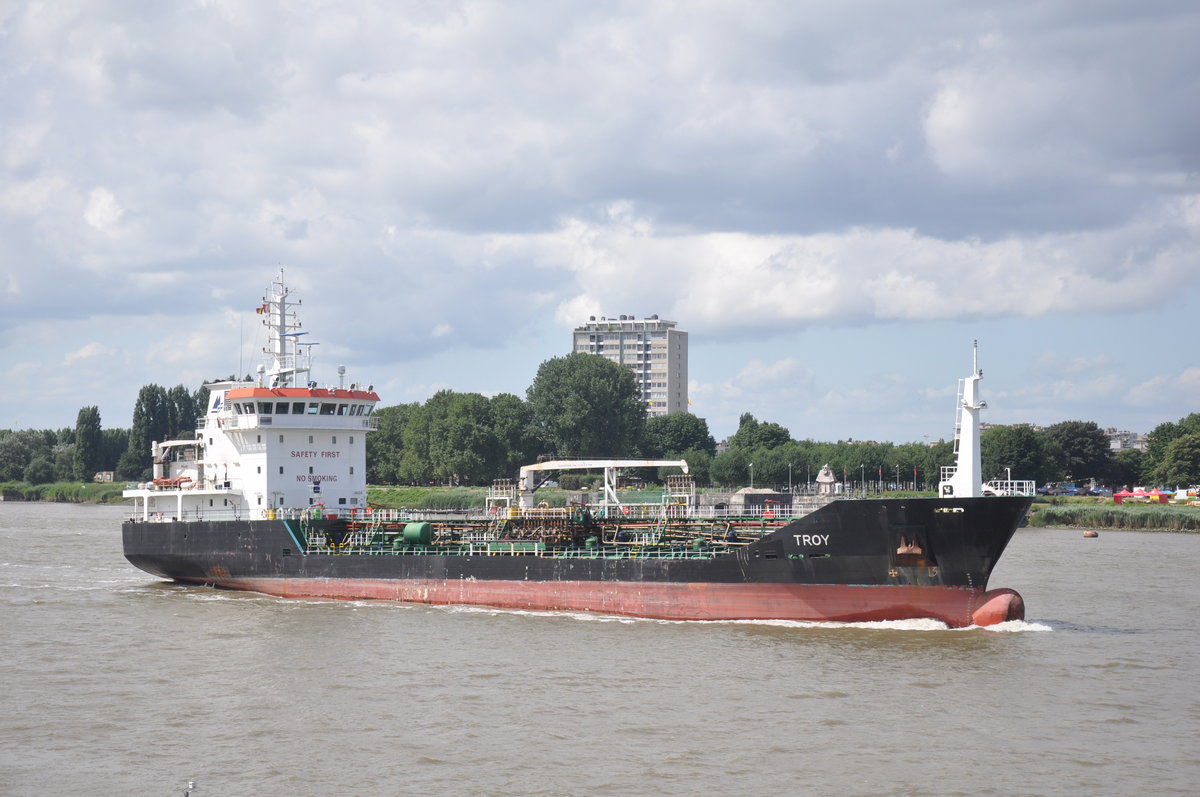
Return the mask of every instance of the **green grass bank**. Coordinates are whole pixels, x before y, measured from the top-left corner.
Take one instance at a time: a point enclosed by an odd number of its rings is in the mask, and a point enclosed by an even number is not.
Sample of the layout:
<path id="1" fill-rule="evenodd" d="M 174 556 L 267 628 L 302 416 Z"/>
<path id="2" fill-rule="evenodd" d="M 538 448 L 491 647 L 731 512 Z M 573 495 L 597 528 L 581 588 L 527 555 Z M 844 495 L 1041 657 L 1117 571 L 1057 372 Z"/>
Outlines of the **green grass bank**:
<path id="1" fill-rule="evenodd" d="M 23 482 L 0 483 L 0 493 L 6 501 L 38 501 L 72 503 L 89 503 L 110 504 L 123 502 L 122 492 L 124 488 L 124 483 L 91 483 L 65 482 L 37 485 L 33 485 Z"/>
<path id="2" fill-rule="evenodd" d="M 1092 498 L 1054 498 L 1036 500 L 1029 516 L 1029 525 L 1033 527 L 1064 527 L 1088 529 L 1118 529 L 1151 531 L 1200 532 L 1200 507 L 1170 504 L 1115 504 L 1108 500 Z"/>

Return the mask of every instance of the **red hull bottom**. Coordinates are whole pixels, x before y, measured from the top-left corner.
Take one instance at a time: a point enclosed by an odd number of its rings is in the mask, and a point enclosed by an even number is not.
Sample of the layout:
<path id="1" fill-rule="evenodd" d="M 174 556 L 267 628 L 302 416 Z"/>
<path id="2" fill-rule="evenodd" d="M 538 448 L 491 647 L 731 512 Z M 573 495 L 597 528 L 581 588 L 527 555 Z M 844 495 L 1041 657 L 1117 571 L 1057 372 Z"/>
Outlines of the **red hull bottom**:
<path id="1" fill-rule="evenodd" d="M 543 581 L 248 578 L 217 578 L 204 581 L 215 586 L 293 598 L 379 599 L 432 604 L 474 605 L 537 611 L 582 611 L 670 620 L 774 620 L 858 622 L 931 618 L 953 627 L 982 626 L 1024 618 L 1024 602 L 1015 591 L 1003 589 L 986 592 L 956 587 L 812 585 L 765 583 L 590 582 Z"/>

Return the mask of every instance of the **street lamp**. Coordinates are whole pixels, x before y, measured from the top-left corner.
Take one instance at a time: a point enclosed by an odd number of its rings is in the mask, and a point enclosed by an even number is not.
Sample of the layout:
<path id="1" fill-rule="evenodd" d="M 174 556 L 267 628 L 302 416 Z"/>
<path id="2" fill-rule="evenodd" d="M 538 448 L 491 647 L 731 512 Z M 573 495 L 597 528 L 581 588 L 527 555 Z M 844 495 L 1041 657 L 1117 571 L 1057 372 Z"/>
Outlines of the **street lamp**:
<path id="1" fill-rule="evenodd" d="M 792 463 L 788 462 L 788 489 L 789 495 L 792 491 Z"/>
<path id="2" fill-rule="evenodd" d="M 753 486 L 753 462 L 749 463 L 750 485 L 749 485 L 752 490 Z"/>
<path id="3" fill-rule="evenodd" d="M 860 484 L 863 491 L 863 495 L 866 496 L 865 470 L 865 464 L 860 464 Z"/>
<path id="4" fill-rule="evenodd" d="M 1010 467 L 1006 467 L 1006 481 L 1012 482 L 1011 481 L 1011 469 Z"/>

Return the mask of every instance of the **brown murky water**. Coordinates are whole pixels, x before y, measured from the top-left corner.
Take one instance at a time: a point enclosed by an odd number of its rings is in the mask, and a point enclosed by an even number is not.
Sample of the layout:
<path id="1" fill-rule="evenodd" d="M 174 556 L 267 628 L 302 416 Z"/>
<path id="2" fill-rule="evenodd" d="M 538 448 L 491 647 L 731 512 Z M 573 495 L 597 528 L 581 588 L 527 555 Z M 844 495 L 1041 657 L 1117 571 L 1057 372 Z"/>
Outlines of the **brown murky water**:
<path id="1" fill-rule="evenodd" d="M 458 794 L 502 795 L 885 794 L 1193 794 L 1200 777 L 1200 636 L 1200 535 L 1107 532 L 1087 541 L 1075 530 L 1022 530 L 990 583 L 1024 594 L 1030 619 L 990 629 L 951 630 L 919 621 L 866 626 L 783 623 L 686 623 L 362 602 L 293 601 L 165 584 L 129 566 L 119 552 L 122 508 L 0 503 L 0 793 L 24 795 L 96 794 L 173 795 L 195 781 L 195 795 Z"/>

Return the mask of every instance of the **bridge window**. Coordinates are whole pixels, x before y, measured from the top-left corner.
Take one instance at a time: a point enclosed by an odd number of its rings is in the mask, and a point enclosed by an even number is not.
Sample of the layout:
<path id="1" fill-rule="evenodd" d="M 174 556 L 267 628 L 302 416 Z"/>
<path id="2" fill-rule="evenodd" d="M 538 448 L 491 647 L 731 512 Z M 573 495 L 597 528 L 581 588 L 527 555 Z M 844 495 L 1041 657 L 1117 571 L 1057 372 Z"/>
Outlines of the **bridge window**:
<path id="1" fill-rule="evenodd" d="M 267 402 L 258 402 L 258 410 L 259 414 L 272 414 L 272 408 L 271 403 Z"/>
<path id="2" fill-rule="evenodd" d="M 304 414 L 305 410 L 305 404 L 302 402 L 294 402 L 292 405 L 292 414 Z"/>
<path id="3" fill-rule="evenodd" d="M 336 405 L 332 403 L 322 403 L 320 406 L 320 415 L 324 416 L 329 415 L 335 415 Z"/>
<path id="4" fill-rule="evenodd" d="M 275 414 L 289 414 L 289 404 L 286 402 L 277 402 L 275 405 Z"/>
<path id="5" fill-rule="evenodd" d="M 318 410 L 319 406 L 317 402 L 312 402 L 308 404 L 307 410 L 307 414 L 312 415 L 318 414 Z"/>

